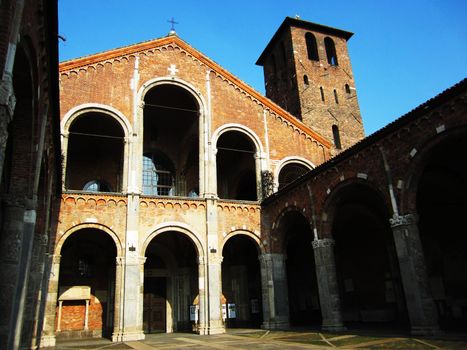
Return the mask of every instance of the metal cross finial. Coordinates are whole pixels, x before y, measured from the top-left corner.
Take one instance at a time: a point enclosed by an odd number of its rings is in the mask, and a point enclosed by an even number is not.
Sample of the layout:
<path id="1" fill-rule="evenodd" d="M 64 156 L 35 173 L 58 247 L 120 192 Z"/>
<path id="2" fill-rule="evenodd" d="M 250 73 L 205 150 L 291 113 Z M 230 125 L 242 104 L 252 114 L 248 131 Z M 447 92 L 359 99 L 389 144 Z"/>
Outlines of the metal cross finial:
<path id="1" fill-rule="evenodd" d="M 171 32 L 175 32 L 175 27 L 174 25 L 179 23 L 175 21 L 173 17 L 172 16 L 171 20 L 166 21 L 170 23 L 171 23 Z"/>

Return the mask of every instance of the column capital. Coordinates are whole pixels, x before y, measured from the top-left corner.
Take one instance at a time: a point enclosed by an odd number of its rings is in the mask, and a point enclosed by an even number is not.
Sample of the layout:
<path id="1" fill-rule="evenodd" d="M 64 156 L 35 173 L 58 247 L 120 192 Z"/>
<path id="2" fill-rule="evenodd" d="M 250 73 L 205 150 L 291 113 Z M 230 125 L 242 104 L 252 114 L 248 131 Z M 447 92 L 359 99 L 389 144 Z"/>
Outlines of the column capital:
<path id="1" fill-rule="evenodd" d="M 52 261 L 52 264 L 60 264 L 61 256 L 62 255 L 56 254 L 50 256 Z"/>
<path id="2" fill-rule="evenodd" d="M 210 256 L 208 259 L 209 264 L 221 264 L 223 260 L 223 256 Z"/>
<path id="3" fill-rule="evenodd" d="M 417 224 L 418 222 L 418 215 L 414 213 L 410 213 L 408 214 L 402 215 L 394 214 L 392 218 L 389 219 L 389 220 L 391 227 L 394 227 L 408 225 Z"/>
<path id="4" fill-rule="evenodd" d="M 285 260 L 286 258 L 286 254 L 280 253 L 262 253 L 264 254 L 260 254 L 258 258 L 260 261 L 261 262 L 268 262 L 274 260 Z"/>
<path id="5" fill-rule="evenodd" d="M 121 256 L 117 256 L 116 259 L 116 265 L 119 266 L 120 266 L 125 264 L 125 257 Z"/>
<path id="6" fill-rule="evenodd" d="M 327 247 L 331 247 L 335 245 L 335 243 L 334 239 L 328 238 L 325 238 L 321 239 L 316 239 L 312 241 L 313 250 L 314 249 L 323 248 Z"/>

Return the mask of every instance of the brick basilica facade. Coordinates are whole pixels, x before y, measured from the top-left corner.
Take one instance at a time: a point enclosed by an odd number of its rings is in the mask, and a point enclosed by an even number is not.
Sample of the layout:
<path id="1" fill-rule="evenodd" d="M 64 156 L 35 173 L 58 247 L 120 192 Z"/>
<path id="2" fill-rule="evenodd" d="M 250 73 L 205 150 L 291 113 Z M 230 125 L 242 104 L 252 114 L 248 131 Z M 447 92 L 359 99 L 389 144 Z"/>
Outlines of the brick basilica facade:
<path id="1" fill-rule="evenodd" d="M 61 161 L 54 173 L 61 190 L 56 207 L 38 210 L 37 218 L 51 217 L 35 229 L 49 239 L 40 252 L 29 253 L 44 264 L 27 279 L 18 264 L 16 277 L 24 283 L 36 283 L 43 294 L 29 296 L 38 310 L 27 318 L 19 315 L 24 337 L 43 347 L 56 345 L 56 338 L 107 337 L 115 341 L 143 340 L 146 333 L 188 331 L 204 334 L 219 334 L 232 327 L 261 327 L 274 330 L 304 325 L 330 331 L 378 325 L 409 330 L 414 334 L 431 334 L 465 327 L 467 320 L 467 278 L 458 272 L 467 266 L 461 213 L 467 208 L 467 169 L 462 151 L 467 147 L 466 84 L 464 80 L 370 136 L 365 138 L 347 45 L 351 32 L 287 17 L 256 62 L 265 69 L 266 98 L 171 32 L 162 38 L 63 62 L 59 66 Z M 45 134 L 58 138 L 58 128 L 44 128 Z M 2 250 L 7 248 L 7 230 L 2 228 Z M 18 308 L 29 309 L 18 300 Z M 13 220 L 6 216 L 2 226 Z M 48 185 L 50 197 L 54 185 Z"/>

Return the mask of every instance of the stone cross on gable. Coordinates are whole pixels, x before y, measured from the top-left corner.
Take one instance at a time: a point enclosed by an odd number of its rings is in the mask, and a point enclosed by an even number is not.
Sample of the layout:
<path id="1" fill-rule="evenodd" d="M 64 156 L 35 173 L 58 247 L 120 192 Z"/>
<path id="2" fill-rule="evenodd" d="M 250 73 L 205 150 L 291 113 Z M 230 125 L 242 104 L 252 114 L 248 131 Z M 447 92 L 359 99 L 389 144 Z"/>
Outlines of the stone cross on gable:
<path id="1" fill-rule="evenodd" d="M 170 75 L 175 76 L 178 71 L 179 71 L 176 67 L 176 65 L 172 64 L 171 64 L 169 68 L 168 69 L 168 70 L 170 74 Z"/>

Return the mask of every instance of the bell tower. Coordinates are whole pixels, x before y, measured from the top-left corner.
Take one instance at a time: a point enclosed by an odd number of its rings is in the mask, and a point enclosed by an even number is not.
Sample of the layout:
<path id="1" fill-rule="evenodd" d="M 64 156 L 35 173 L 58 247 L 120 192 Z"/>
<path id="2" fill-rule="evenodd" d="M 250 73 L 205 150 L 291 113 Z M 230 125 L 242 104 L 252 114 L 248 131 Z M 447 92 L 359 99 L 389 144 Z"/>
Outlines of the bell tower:
<path id="1" fill-rule="evenodd" d="M 263 66 L 266 89 L 266 96 L 275 102 L 309 127 L 330 140 L 334 145 L 337 152 L 350 147 L 364 137 L 364 132 L 347 45 L 348 41 L 353 33 L 287 16 L 255 64 Z"/>

